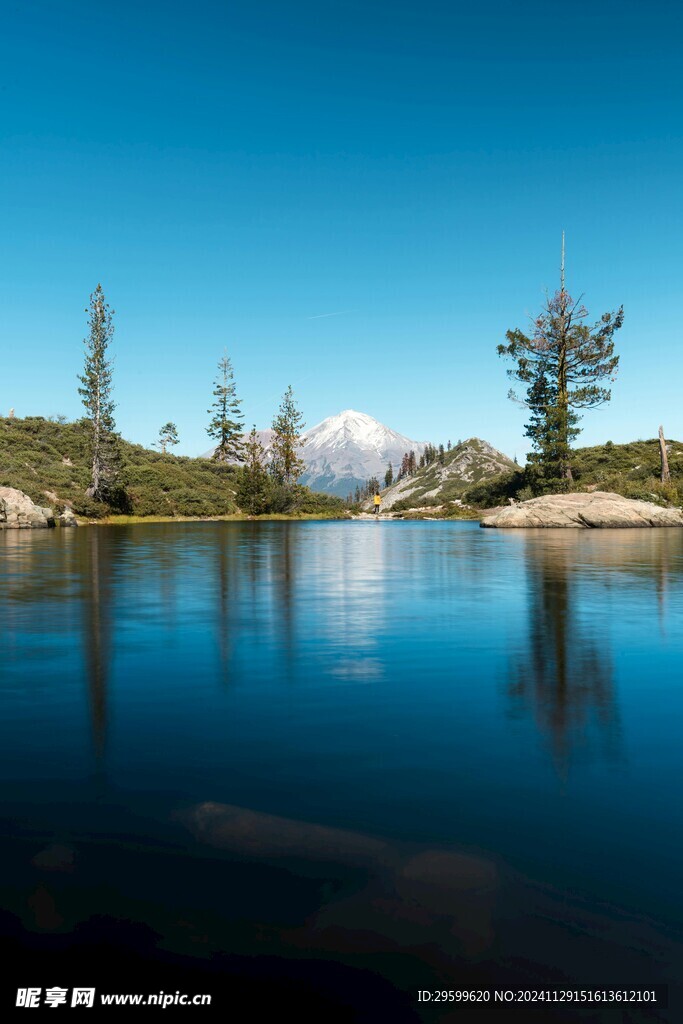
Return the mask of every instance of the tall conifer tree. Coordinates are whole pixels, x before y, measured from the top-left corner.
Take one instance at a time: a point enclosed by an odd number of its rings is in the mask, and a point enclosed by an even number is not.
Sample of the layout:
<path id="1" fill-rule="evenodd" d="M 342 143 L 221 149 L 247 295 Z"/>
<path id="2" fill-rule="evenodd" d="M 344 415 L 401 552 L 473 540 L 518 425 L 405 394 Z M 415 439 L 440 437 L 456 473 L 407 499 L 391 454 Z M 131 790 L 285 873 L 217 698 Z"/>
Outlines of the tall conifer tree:
<path id="1" fill-rule="evenodd" d="M 90 449 L 91 481 L 86 491 L 86 495 L 98 501 L 106 501 L 112 498 L 121 468 L 121 457 L 119 439 L 115 430 L 112 371 L 114 362 L 108 358 L 108 349 L 114 335 L 113 311 L 106 302 L 102 287 L 99 283 L 91 295 L 89 306 L 85 311 L 88 315 L 89 333 L 84 340 L 85 350 L 84 373 L 78 377 L 82 386 L 77 388 L 87 412 L 90 429 Z"/>
<path id="2" fill-rule="evenodd" d="M 278 411 L 273 420 L 272 426 L 274 433 L 272 444 L 272 457 L 270 465 L 271 474 L 279 483 L 289 486 L 294 485 L 305 470 L 305 465 L 299 454 L 301 443 L 301 435 L 304 428 L 303 416 L 298 407 L 294 398 L 292 386 L 290 385 L 284 395 Z"/>
<path id="3" fill-rule="evenodd" d="M 240 407 L 242 402 L 237 398 L 233 367 L 230 359 L 225 353 L 218 364 L 218 374 L 214 383 L 213 393 L 215 401 L 208 411 L 212 418 L 206 432 L 217 442 L 213 455 L 214 460 L 224 462 L 243 462 L 244 443 L 243 439 L 244 423 Z"/>
<path id="4" fill-rule="evenodd" d="M 563 235 L 560 290 L 547 300 L 544 310 L 532 323 L 533 330 L 530 336 L 517 329 L 506 332 L 507 344 L 498 346 L 498 354 L 513 361 L 515 365 L 508 370 L 508 376 L 526 385 L 526 398 L 522 400 L 532 413 L 526 431 L 534 449 L 529 458 L 539 466 L 544 478 L 559 488 L 571 480 L 571 443 L 578 434 L 579 410 L 600 406 L 611 398 L 611 391 L 602 382 L 615 379 L 620 356 L 614 354 L 614 333 L 623 325 L 623 306 L 615 312 L 606 312 L 592 328 L 585 322 L 589 313 L 579 300 L 572 299 L 565 287 Z M 511 390 L 510 397 L 518 401 L 516 394 Z"/>
<path id="5" fill-rule="evenodd" d="M 254 424 L 244 447 L 244 465 L 237 493 L 239 503 L 243 510 L 252 515 L 259 515 L 268 511 L 269 497 L 269 484 L 267 471 L 264 464 L 264 451 Z"/>

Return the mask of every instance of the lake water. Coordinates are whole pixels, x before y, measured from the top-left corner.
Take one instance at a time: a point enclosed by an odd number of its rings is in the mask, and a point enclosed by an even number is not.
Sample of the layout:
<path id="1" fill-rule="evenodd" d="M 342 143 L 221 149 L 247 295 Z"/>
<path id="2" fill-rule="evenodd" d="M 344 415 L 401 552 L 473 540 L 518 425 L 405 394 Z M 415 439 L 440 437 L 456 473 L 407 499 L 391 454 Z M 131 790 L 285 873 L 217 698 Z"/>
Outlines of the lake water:
<path id="1" fill-rule="evenodd" d="M 0 534 L 0 767 L 3 780 L 1 908 L 3 960 L 26 985 L 95 984 L 109 992 L 176 990 L 211 993 L 225 1016 L 241 997 L 291 1009 L 295 1020 L 485 1020 L 487 1008 L 417 1002 L 417 990 L 645 990 L 657 987 L 658 1005 L 553 1005 L 489 1006 L 488 1013 L 507 1020 L 679 1021 L 682 937 L 683 531 L 486 531 L 471 523 L 409 522 L 183 523 Z"/>

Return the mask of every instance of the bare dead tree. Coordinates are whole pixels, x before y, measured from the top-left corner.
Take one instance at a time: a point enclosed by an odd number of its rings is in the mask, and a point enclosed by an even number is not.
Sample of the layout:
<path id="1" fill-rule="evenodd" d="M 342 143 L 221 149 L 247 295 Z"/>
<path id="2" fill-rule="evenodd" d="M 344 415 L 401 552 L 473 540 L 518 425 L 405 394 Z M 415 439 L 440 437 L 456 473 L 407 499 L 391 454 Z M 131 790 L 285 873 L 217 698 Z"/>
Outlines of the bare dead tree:
<path id="1" fill-rule="evenodd" d="M 660 425 L 659 430 L 659 440 L 661 464 L 661 480 L 664 484 L 670 482 L 670 472 L 669 468 L 666 444 L 663 430 L 663 426 Z"/>

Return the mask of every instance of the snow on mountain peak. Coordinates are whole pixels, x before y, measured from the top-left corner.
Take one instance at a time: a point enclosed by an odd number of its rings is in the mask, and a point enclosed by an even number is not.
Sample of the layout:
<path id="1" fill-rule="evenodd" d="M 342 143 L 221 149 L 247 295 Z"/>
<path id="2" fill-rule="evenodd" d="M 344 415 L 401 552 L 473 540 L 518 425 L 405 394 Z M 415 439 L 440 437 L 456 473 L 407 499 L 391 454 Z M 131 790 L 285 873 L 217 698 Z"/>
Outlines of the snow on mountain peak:
<path id="1" fill-rule="evenodd" d="M 303 479 L 309 486 L 345 495 L 358 483 L 363 483 L 372 476 L 383 477 L 389 462 L 397 469 L 405 452 L 414 450 L 419 456 L 426 446 L 392 430 L 367 414 L 351 409 L 347 409 L 315 425 L 304 435 L 302 454 L 307 470 Z"/>
<path id="2" fill-rule="evenodd" d="M 379 452 L 385 449 L 387 441 L 393 441 L 401 437 L 367 414 L 348 409 L 321 422 L 306 433 L 304 441 L 307 448 L 318 449 L 331 445 L 335 447 L 346 446 L 351 443 Z"/>

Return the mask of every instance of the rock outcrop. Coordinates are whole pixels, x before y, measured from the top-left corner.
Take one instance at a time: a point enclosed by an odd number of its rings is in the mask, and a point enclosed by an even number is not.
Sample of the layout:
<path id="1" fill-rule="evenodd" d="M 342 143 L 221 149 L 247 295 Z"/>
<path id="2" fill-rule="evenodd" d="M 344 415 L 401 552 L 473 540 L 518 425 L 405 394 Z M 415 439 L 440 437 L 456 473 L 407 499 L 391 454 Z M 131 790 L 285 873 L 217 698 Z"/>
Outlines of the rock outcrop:
<path id="1" fill-rule="evenodd" d="M 62 527 L 76 527 L 79 525 L 76 517 L 73 511 L 69 507 L 65 507 L 58 518 L 59 524 Z"/>
<path id="2" fill-rule="evenodd" d="M 8 487 L 0 487 L 0 529 L 25 529 L 55 527 L 55 518 L 52 509 L 38 506 L 24 493 L 16 489 Z"/>
<path id="3" fill-rule="evenodd" d="M 683 527 L 683 512 L 677 509 L 661 507 L 653 503 L 626 498 L 614 493 L 595 491 L 591 493 L 572 493 L 543 496 L 507 507 L 481 520 L 481 527 L 506 528 L 605 528 Z"/>

